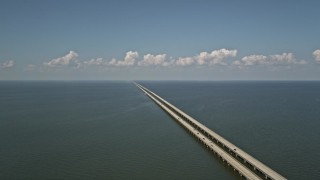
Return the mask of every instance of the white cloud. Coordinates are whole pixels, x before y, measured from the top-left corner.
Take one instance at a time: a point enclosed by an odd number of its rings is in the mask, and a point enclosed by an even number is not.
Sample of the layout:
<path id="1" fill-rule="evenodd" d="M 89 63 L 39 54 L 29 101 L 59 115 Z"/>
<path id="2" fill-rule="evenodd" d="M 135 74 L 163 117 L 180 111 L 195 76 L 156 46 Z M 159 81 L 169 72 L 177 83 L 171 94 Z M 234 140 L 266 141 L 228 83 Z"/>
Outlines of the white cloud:
<path id="1" fill-rule="evenodd" d="M 56 66 L 61 66 L 68 65 L 72 62 L 74 62 L 77 66 L 77 68 L 80 64 L 81 63 L 77 60 L 78 54 L 76 52 L 72 51 L 69 52 L 69 53 L 62 57 L 61 57 L 54 59 L 50 60 L 52 61 L 46 62 L 45 61 L 44 65 L 53 67 Z"/>
<path id="2" fill-rule="evenodd" d="M 116 65 L 117 64 L 117 60 L 114 58 L 107 64 L 112 65 Z"/>
<path id="3" fill-rule="evenodd" d="M 241 61 L 245 66 L 259 64 L 267 64 L 269 63 L 267 57 L 268 56 L 260 55 L 248 55 L 250 56 L 246 56 L 241 59 Z"/>
<path id="4" fill-rule="evenodd" d="M 314 51 L 313 54 L 314 57 L 316 62 L 320 63 L 320 49 L 318 49 Z"/>
<path id="5" fill-rule="evenodd" d="M 206 52 L 201 52 L 197 55 L 193 57 L 180 57 L 178 60 L 177 59 L 175 64 L 177 65 L 184 66 L 193 64 L 202 65 L 226 65 L 227 63 L 223 61 L 225 59 L 231 57 L 235 57 L 237 54 L 237 50 L 230 50 L 226 49 L 222 48 L 224 49 L 214 50 L 210 53 Z"/>
<path id="6" fill-rule="evenodd" d="M 246 56 L 241 59 L 241 61 L 238 60 L 233 62 L 233 65 L 240 66 L 245 66 L 260 65 L 264 65 L 285 64 L 306 64 L 308 63 L 304 60 L 298 60 L 294 57 L 293 53 L 281 53 L 283 54 L 268 55 L 270 56 L 260 55 L 252 55 Z"/>
<path id="7" fill-rule="evenodd" d="M 293 55 L 292 53 L 284 53 L 282 54 L 271 55 L 270 57 L 270 60 L 274 62 L 274 63 L 278 63 L 282 64 L 280 63 L 296 64 L 296 60 Z"/>
<path id="8" fill-rule="evenodd" d="M 191 57 L 180 57 L 179 59 L 175 61 L 175 64 L 181 66 L 185 66 L 190 65 L 194 63 L 194 59 Z"/>
<path id="9" fill-rule="evenodd" d="M 195 58 L 196 61 L 198 65 L 210 64 L 211 65 L 226 65 L 225 61 L 224 63 L 223 60 L 224 59 L 230 57 L 235 57 L 237 54 L 237 50 L 230 50 L 226 49 L 222 48 L 224 49 L 215 50 L 210 53 L 206 52 L 202 52 L 198 55 Z"/>
<path id="10" fill-rule="evenodd" d="M 6 61 L 0 64 L 0 69 L 9 68 L 13 67 L 14 65 L 14 61 L 12 60 L 8 60 L 10 61 Z"/>
<path id="11" fill-rule="evenodd" d="M 133 66 L 138 58 L 139 58 L 139 56 L 138 52 L 128 51 L 130 52 L 127 52 L 125 57 L 124 60 L 119 60 L 117 61 L 116 59 L 112 59 L 109 63 L 109 65 L 122 66 Z"/>
<path id="12" fill-rule="evenodd" d="M 84 64 L 89 65 L 97 65 L 97 66 L 105 64 L 102 58 L 96 58 L 98 59 L 93 59 L 86 61 L 83 62 Z"/>
<path id="13" fill-rule="evenodd" d="M 169 61 L 166 61 L 161 64 L 163 65 L 161 66 L 165 66 L 165 67 L 173 65 L 175 63 L 174 58 L 173 60 L 171 56 Z"/>
<path id="14" fill-rule="evenodd" d="M 143 60 L 138 63 L 139 66 L 144 66 L 155 65 L 168 66 L 169 64 L 169 62 L 166 62 L 166 54 L 161 54 L 157 55 L 147 54 L 148 55 L 144 55 Z"/>
<path id="15" fill-rule="evenodd" d="M 275 61 L 274 62 L 274 64 L 306 64 L 308 63 L 304 60 L 298 60 L 294 57 L 293 53 L 282 53 L 284 54 L 276 55 L 271 55 L 271 60 Z"/>

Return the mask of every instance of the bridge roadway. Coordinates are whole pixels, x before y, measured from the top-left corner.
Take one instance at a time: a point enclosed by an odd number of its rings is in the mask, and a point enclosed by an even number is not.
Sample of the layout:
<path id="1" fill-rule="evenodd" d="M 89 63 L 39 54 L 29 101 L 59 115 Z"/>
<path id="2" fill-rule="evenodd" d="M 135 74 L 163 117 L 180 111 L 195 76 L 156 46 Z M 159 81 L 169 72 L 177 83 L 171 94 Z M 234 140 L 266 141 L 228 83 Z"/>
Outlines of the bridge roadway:
<path id="1" fill-rule="evenodd" d="M 219 155 L 222 159 L 227 161 L 229 166 L 230 165 L 242 175 L 248 179 L 260 179 L 261 175 L 266 179 L 283 180 L 287 179 L 285 178 L 265 165 L 242 150 L 233 144 L 222 137 L 191 117 L 162 98 L 156 94 L 144 87 L 136 83 L 134 84 L 144 92 L 162 108 L 179 122 L 183 126 L 188 129 L 191 133 L 198 137 L 203 143 L 213 151 Z M 247 173 L 248 170 L 251 174 Z M 190 126 L 191 130 L 188 127 Z"/>
<path id="2" fill-rule="evenodd" d="M 138 86 L 142 91 L 153 100 L 163 109 L 170 115 L 179 123 L 189 131 L 195 136 L 204 144 L 214 152 L 220 157 L 222 158 L 222 160 L 227 162 L 229 166 L 231 166 L 236 170 L 238 171 L 241 176 L 243 176 L 248 179 L 257 180 L 261 180 L 261 178 L 252 172 L 247 168 L 240 163 L 234 158 L 228 154 L 214 143 L 213 141 L 208 138 L 202 133 L 185 121 L 178 115 L 173 111 L 169 109 L 169 108 L 154 97 L 142 88 Z"/>

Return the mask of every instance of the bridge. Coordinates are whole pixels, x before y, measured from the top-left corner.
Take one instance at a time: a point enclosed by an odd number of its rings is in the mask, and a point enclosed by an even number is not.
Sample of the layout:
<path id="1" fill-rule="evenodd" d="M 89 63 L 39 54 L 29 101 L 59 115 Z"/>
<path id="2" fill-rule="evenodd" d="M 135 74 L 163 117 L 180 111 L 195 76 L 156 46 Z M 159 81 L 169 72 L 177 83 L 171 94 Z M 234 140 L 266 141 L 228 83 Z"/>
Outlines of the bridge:
<path id="1" fill-rule="evenodd" d="M 178 122 L 182 126 L 198 139 L 209 149 L 219 157 L 225 162 L 236 171 L 238 172 L 240 176 L 246 178 L 246 179 L 259 180 L 265 179 L 270 180 L 285 180 L 286 178 L 281 175 L 253 157 L 210 129 L 179 109 L 148 89 L 137 83 L 133 83 L 141 90 L 151 99 Z"/>

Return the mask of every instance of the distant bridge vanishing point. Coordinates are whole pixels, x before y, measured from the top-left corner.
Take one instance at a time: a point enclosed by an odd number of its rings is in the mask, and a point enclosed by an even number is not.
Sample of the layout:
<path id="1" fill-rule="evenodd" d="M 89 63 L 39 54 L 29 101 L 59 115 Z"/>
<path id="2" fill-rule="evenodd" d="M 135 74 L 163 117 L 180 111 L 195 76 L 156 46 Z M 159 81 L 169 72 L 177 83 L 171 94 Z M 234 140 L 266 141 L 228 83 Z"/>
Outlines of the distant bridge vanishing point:
<path id="1" fill-rule="evenodd" d="M 186 129 L 193 135 L 197 138 L 208 148 L 212 151 L 225 162 L 235 170 L 233 171 L 237 171 L 241 177 L 248 179 L 257 180 L 267 179 L 268 180 L 285 180 L 286 178 L 281 175 L 259 161 L 242 150 L 216 133 L 199 122 L 185 113 L 162 98 L 148 89 L 137 83 L 133 83 L 140 89 L 166 112 L 174 118 L 180 125 Z"/>

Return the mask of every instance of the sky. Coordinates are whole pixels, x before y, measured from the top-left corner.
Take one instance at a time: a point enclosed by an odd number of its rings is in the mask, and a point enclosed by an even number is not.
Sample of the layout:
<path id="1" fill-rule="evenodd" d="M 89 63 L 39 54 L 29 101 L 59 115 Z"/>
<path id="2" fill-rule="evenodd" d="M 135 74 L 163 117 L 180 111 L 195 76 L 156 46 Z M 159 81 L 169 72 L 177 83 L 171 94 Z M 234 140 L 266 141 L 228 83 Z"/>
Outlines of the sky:
<path id="1" fill-rule="evenodd" d="M 237 1 L 225 0 L 221 1 L 209 0 L 110 0 L 104 1 L 90 0 L 0 0 L 0 80 L 219 80 L 320 80 L 320 0 L 301 1 L 295 0 L 278 0 L 260 1 L 249 0 Z"/>

